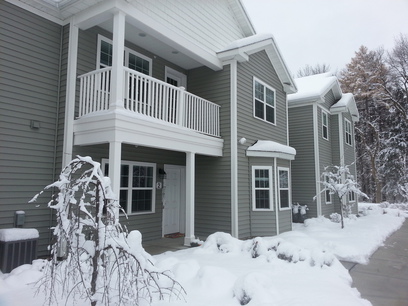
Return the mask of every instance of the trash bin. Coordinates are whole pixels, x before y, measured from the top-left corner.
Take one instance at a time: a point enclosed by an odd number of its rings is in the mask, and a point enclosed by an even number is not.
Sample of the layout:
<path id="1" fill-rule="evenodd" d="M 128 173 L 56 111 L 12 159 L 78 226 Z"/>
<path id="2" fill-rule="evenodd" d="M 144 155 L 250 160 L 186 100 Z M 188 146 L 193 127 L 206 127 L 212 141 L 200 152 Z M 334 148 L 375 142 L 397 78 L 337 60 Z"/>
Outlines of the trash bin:
<path id="1" fill-rule="evenodd" d="M 38 230 L 34 229 L 12 228 L 0 229 L 0 270 L 4 273 L 8 273 L 18 266 L 25 264 L 31 264 L 33 260 L 37 258 L 37 243 L 39 235 Z"/>

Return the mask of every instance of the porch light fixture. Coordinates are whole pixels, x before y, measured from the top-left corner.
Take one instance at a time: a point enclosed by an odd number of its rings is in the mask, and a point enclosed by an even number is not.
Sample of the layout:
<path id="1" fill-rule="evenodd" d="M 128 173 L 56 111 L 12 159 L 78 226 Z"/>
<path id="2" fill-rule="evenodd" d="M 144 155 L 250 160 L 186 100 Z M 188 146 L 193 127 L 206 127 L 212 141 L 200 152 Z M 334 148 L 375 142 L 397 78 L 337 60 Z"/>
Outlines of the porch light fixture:
<path id="1" fill-rule="evenodd" d="M 163 170 L 165 169 L 159 168 L 158 173 L 159 171 L 159 178 L 162 179 L 166 179 L 167 175 L 165 171 Z"/>

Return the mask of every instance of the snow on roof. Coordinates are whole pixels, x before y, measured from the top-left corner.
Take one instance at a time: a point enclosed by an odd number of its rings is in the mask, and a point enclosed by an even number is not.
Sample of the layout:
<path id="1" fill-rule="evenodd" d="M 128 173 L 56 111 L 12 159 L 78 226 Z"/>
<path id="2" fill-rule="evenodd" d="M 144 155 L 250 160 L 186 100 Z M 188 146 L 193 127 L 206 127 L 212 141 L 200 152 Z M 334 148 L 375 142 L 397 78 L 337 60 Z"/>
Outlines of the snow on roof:
<path id="1" fill-rule="evenodd" d="M 35 239 L 39 237 L 39 233 L 37 229 L 19 228 L 10 228 L 6 229 L 0 229 L 0 241 L 6 242 L 13 241 L 26 240 L 31 239 Z"/>
<path id="2" fill-rule="evenodd" d="M 344 95 L 343 93 L 341 99 L 330 107 L 330 111 L 333 113 L 337 113 L 341 112 L 350 111 L 350 113 L 354 122 L 358 121 L 359 120 L 359 116 L 358 111 L 355 100 L 354 99 L 354 95 L 351 93 L 345 93 Z"/>
<path id="3" fill-rule="evenodd" d="M 332 74 L 333 73 L 328 72 L 328 73 L 317 74 L 300 78 L 296 78 L 294 81 L 298 89 L 297 93 L 289 94 L 288 97 L 288 103 L 293 103 L 304 100 L 315 100 L 320 99 L 331 89 L 337 85 L 337 88 L 341 95 L 340 87 L 338 83 L 337 77 Z"/>
<path id="4" fill-rule="evenodd" d="M 274 40 L 274 38 L 272 34 L 256 34 L 251 36 L 240 39 L 234 41 L 228 45 L 222 50 L 218 52 L 222 52 L 226 51 L 240 48 L 255 44 L 269 39 Z"/>
<path id="5" fill-rule="evenodd" d="M 266 140 L 259 140 L 254 144 L 247 148 L 247 156 L 255 156 L 262 157 L 260 156 L 269 157 L 276 157 L 280 158 L 293 160 L 296 154 L 296 150 L 292 147 L 278 143 L 274 141 Z"/>

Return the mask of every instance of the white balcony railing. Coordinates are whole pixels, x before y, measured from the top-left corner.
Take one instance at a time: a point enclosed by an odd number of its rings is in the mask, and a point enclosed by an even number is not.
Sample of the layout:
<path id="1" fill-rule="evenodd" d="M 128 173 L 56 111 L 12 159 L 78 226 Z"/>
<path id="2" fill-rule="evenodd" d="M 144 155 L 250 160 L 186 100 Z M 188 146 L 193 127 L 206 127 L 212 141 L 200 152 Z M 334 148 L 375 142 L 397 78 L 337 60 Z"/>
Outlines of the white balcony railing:
<path id="1" fill-rule="evenodd" d="M 124 101 L 123 108 L 129 111 L 141 114 L 167 122 L 185 127 L 207 135 L 220 137 L 219 122 L 219 105 L 216 104 L 185 91 L 184 88 L 176 87 L 141 73 L 135 71 L 128 68 L 124 68 Z M 87 73 L 79 77 L 80 81 L 79 114 L 79 118 L 87 114 L 109 109 L 110 90 L 115 85 L 110 83 L 111 77 L 111 67 L 109 67 Z"/>

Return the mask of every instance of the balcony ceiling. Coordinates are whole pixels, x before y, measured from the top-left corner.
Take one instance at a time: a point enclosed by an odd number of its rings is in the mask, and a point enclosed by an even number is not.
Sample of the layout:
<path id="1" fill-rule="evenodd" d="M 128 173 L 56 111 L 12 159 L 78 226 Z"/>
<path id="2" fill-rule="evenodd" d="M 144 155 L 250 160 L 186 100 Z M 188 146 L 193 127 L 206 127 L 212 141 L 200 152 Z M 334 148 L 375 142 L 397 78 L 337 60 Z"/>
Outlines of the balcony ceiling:
<path id="1" fill-rule="evenodd" d="M 131 24 L 127 23 L 125 33 L 125 39 L 130 42 L 152 53 L 153 55 L 158 56 L 187 70 L 203 66 L 203 64 L 196 60 L 195 60 L 176 48 L 174 48 L 154 37 L 154 33 L 149 33 L 149 32 L 140 30 L 139 28 Z M 107 31 L 112 33 L 113 29 L 113 25 L 112 20 L 108 20 L 97 25 Z"/>

